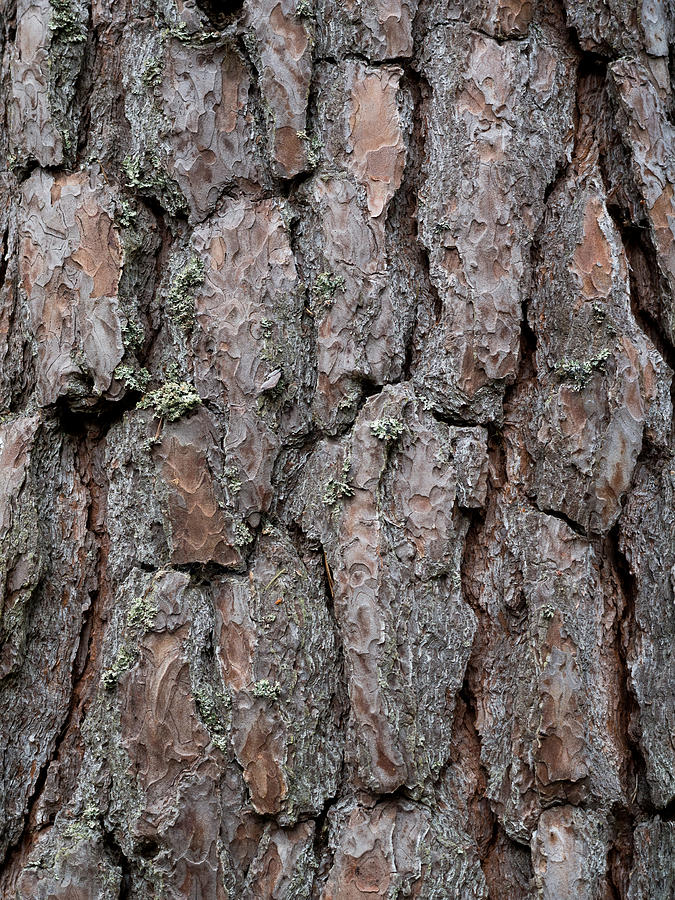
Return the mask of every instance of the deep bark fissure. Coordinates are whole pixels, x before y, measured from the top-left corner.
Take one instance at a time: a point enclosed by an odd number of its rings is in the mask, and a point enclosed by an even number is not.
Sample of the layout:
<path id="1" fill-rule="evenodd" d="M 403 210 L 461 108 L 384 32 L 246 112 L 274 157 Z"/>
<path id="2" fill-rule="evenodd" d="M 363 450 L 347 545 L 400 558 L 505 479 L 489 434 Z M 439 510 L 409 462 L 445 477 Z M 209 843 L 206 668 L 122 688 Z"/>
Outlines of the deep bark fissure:
<path id="1" fill-rule="evenodd" d="M 619 525 L 616 525 L 606 538 L 606 553 L 621 589 L 623 600 L 623 608 L 621 616 L 617 618 L 616 641 L 617 654 L 621 669 L 622 702 L 619 709 L 624 719 L 624 729 L 629 757 L 630 767 L 626 775 L 627 785 L 627 793 L 634 805 L 637 799 L 638 805 L 653 809 L 648 783 L 645 778 L 646 766 L 639 739 L 634 733 L 634 729 L 639 727 L 638 721 L 639 705 L 631 684 L 631 677 L 627 654 L 627 637 L 635 631 L 635 600 L 637 592 L 637 586 L 628 561 L 620 547 Z"/>
<path id="2" fill-rule="evenodd" d="M 69 705 L 55 738 L 53 748 L 43 765 L 27 803 L 23 832 L 8 852 L 1 875 L 9 882 L 24 863 L 40 831 L 50 826 L 53 821 L 38 828 L 34 819 L 52 766 L 59 761 L 64 750 L 73 757 L 77 756 L 82 723 L 86 716 L 88 706 L 97 688 L 98 660 L 104 629 L 102 620 L 107 596 L 105 534 L 92 518 L 101 511 L 105 486 L 97 482 L 95 476 L 95 457 L 104 438 L 98 428 L 85 425 L 79 436 L 74 438 L 77 444 L 76 455 L 80 462 L 80 471 L 87 473 L 86 483 L 89 494 L 89 505 L 87 519 L 87 536 L 93 541 L 92 551 L 95 555 L 95 582 L 87 589 L 89 604 L 83 615 L 77 652 L 73 657 Z M 87 572 L 85 580 L 92 574 Z"/>
<path id="3" fill-rule="evenodd" d="M 133 866 L 118 842 L 113 831 L 105 827 L 105 820 L 101 816 L 99 823 L 103 837 L 103 843 L 113 863 L 119 867 L 121 871 L 121 879 L 118 900 L 126 900 L 130 897 L 133 883 L 132 877 L 133 873 Z M 146 855 L 141 851 L 142 855 Z"/>
<path id="4" fill-rule="evenodd" d="M 5 286 L 5 282 L 8 265 L 8 256 L 7 258 L 9 229 L 6 227 L 0 238 L 0 290 Z"/>
<path id="5" fill-rule="evenodd" d="M 98 47 L 98 32 L 93 26 L 93 16 L 92 5 L 88 5 L 87 44 L 82 65 L 75 86 L 74 94 L 75 98 L 74 106 L 79 109 L 79 121 L 77 145 L 75 149 L 75 163 L 74 168 L 81 164 L 86 157 L 86 151 L 89 144 L 91 117 L 90 101 L 93 87 L 90 77 L 91 73 L 96 70 Z"/>

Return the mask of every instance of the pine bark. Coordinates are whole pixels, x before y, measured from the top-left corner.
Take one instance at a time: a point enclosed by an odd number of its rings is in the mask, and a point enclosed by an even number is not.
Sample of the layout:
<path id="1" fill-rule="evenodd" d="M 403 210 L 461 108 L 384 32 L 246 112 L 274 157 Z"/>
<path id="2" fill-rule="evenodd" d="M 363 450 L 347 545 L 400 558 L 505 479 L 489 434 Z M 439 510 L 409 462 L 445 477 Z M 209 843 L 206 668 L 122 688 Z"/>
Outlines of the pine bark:
<path id="1" fill-rule="evenodd" d="M 670 0 L 72 0 L 2 0 L 0 18 L 0 897 L 50 900 L 464 898 L 524 900 L 665 900 L 675 897 L 675 676 L 675 473 L 672 389 L 675 364 L 675 4 Z"/>

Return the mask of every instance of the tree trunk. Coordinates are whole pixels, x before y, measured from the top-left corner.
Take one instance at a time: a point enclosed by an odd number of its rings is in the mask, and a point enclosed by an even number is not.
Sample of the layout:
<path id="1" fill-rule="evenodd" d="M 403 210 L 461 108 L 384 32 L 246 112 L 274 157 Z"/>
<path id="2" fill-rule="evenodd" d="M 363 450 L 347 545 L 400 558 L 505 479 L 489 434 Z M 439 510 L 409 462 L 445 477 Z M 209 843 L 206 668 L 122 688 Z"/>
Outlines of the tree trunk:
<path id="1" fill-rule="evenodd" d="M 448 898 L 622 900 L 675 898 L 675 682 L 671 653 L 675 630 L 675 444 L 671 388 L 675 357 L 675 143 L 672 42 L 675 35 L 674 0 L 397 0 L 1 0 L 0 167 L 0 897 L 60 900 Z"/>

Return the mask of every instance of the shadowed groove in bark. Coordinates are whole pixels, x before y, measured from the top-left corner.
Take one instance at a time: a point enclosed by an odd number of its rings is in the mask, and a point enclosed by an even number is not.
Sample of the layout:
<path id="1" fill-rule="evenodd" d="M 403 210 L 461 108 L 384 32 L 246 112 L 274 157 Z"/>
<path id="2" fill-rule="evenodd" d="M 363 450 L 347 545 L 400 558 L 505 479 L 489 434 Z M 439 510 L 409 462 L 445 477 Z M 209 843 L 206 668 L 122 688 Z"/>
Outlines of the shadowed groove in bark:
<path id="1" fill-rule="evenodd" d="M 104 845 L 113 863 L 121 868 L 121 881 L 117 900 L 126 900 L 130 897 L 132 886 L 132 865 L 117 841 L 113 832 L 107 829 L 102 817 L 100 823 L 102 831 Z M 141 855 L 145 857 L 145 853 L 141 849 Z"/>
<path id="2" fill-rule="evenodd" d="M 624 724 L 623 733 L 625 734 L 629 753 L 629 768 L 626 773 L 627 793 L 631 800 L 632 813 L 635 815 L 636 806 L 654 810 L 648 783 L 645 778 L 646 766 L 639 740 L 638 703 L 631 685 L 630 673 L 627 661 L 627 643 L 629 635 L 635 631 L 635 600 L 637 589 L 634 577 L 619 544 L 619 528 L 617 524 L 606 538 L 606 557 L 614 572 L 622 593 L 624 606 L 621 617 L 617 620 L 616 647 L 622 670 L 621 682 L 623 702 L 619 705 Z"/>
<path id="3" fill-rule="evenodd" d="M 208 18 L 212 25 L 217 28 L 223 28 L 230 22 L 232 18 L 240 14 L 244 5 L 243 0 L 196 0 L 196 4 L 204 13 Z"/>
<path id="4" fill-rule="evenodd" d="M 8 236 L 8 229 L 6 228 L 0 238 L 0 290 L 5 286 L 5 284 L 8 262 L 7 254 L 8 248 L 7 244 Z"/>
<path id="5" fill-rule="evenodd" d="M 41 828 L 36 827 L 35 812 L 39 806 L 50 770 L 56 764 L 57 769 L 64 755 L 75 760 L 81 757 L 80 730 L 90 703 L 98 687 L 98 676 L 100 672 L 100 654 L 105 621 L 108 615 L 110 598 L 106 575 L 107 541 L 104 513 L 106 487 L 102 469 L 96 459 L 105 436 L 100 427 L 83 424 L 81 429 L 73 428 L 81 473 L 86 471 L 89 496 L 87 530 L 93 541 L 95 577 L 89 591 L 89 603 L 83 617 L 77 652 L 72 664 L 72 686 L 69 706 L 54 743 L 54 747 L 42 767 L 28 803 L 22 835 L 9 850 L 0 875 L 0 889 L 4 884 L 10 884 L 23 865 Z M 65 784 L 65 790 L 72 789 L 73 785 Z"/>

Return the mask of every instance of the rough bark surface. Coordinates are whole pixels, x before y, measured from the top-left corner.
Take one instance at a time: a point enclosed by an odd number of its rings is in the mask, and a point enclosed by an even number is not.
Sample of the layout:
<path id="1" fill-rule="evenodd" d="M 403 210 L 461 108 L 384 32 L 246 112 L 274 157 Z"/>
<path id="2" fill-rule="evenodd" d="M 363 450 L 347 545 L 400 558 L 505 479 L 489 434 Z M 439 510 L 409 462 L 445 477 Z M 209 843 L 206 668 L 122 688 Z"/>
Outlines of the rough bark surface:
<path id="1" fill-rule="evenodd" d="M 675 361 L 675 3 L 667 0 L 0 0 L 0 897 L 42 900 L 464 898 L 528 900 L 667 900 L 675 897 L 675 440 L 671 391 Z"/>

